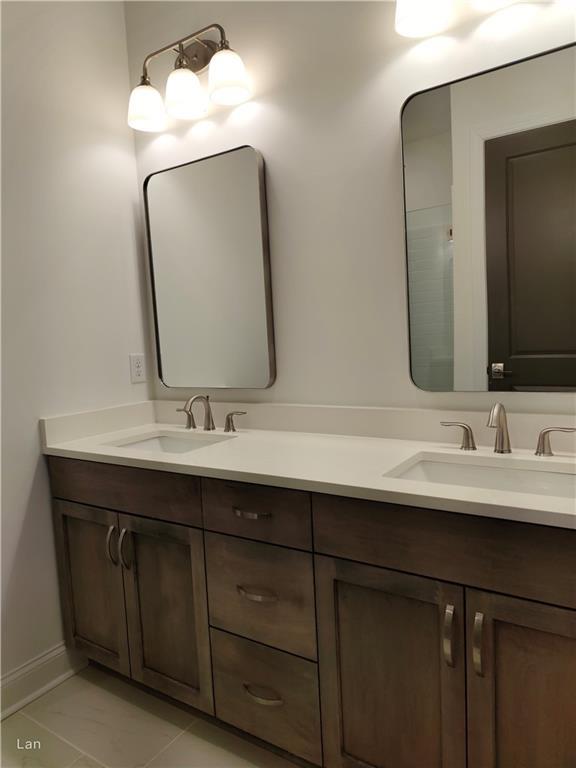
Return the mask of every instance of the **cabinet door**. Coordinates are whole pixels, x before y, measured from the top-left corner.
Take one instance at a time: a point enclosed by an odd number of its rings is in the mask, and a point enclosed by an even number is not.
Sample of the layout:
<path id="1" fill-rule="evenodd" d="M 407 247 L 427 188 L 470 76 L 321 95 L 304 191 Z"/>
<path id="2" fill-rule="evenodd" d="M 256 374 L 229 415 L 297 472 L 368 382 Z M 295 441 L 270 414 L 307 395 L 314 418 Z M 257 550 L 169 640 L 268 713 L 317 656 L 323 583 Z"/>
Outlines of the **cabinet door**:
<path id="1" fill-rule="evenodd" d="M 200 530 L 128 515 L 120 515 L 121 540 L 119 549 L 124 574 L 132 674 L 134 679 L 206 712 L 213 713 L 213 703 L 204 557 L 203 536 Z"/>
<path id="2" fill-rule="evenodd" d="M 469 768 L 573 768 L 576 764 L 576 612 L 475 590 L 467 590 L 468 672 Z"/>
<path id="3" fill-rule="evenodd" d="M 465 768 L 465 684 L 463 590 L 459 587 L 428 579 L 325 557 L 316 557 L 320 675 L 325 764 L 329 768 L 424 768 Z"/>
<path id="4" fill-rule="evenodd" d="M 118 516 L 114 512 L 61 501 L 54 501 L 55 536 L 61 585 L 62 604 L 67 642 L 90 658 L 128 676 L 130 669 L 122 572 L 118 559 L 117 547 L 118 539 Z"/>

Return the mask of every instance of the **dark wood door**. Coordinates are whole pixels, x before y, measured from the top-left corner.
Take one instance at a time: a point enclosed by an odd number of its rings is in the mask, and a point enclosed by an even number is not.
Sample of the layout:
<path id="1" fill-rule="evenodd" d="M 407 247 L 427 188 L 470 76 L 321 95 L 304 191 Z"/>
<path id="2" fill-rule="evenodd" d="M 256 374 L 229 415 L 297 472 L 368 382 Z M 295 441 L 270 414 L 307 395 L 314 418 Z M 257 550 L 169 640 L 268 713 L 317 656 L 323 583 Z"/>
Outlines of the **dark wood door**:
<path id="1" fill-rule="evenodd" d="M 55 500 L 54 508 L 55 536 L 61 585 L 62 605 L 67 642 L 90 658 L 125 675 L 130 675 L 130 668 L 122 571 L 118 559 L 118 515 L 114 512 L 73 503 Z"/>
<path id="2" fill-rule="evenodd" d="M 320 680 L 325 765 L 329 768 L 464 768 L 466 759 L 465 724 L 465 672 L 463 588 L 437 581 L 331 558 L 317 556 L 316 561 Z"/>
<path id="3" fill-rule="evenodd" d="M 501 379 L 489 376 L 490 390 L 576 388 L 576 120 L 488 140 L 485 149 L 487 290 L 488 295 L 489 373 L 492 363 L 503 363 L 507 374 Z"/>
<path id="4" fill-rule="evenodd" d="M 576 764 L 576 612 L 479 591 L 467 590 L 468 700 L 468 730 L 469 768 L 574 768 Z"/>
<path id="5" fill-rule="evenodd" d="M 213 713 L 213 704 L 203 538 L 200 530 L 128 515 L 120 515 L 121 544 L 119 548 L 124 574 L 132 674 L 134 679 L 206 712 Z"/>

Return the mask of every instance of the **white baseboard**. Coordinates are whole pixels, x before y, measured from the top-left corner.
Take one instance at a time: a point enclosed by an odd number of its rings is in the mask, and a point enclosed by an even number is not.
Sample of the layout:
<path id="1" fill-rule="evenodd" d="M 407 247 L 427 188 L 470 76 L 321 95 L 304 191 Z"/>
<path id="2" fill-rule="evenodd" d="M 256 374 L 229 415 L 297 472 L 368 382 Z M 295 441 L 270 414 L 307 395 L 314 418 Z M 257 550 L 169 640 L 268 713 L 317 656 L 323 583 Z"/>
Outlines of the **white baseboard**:
<path id="1" fill-rule="evenodd" d="M 68 650 L 62 642 L 52 648 L 29 661 L 14 670 L 3 675 L 1 681 L 1 689 L 2 707 L 1 718 L 4 719 L 73 675 L 88 664 L 84 658 Z"/>

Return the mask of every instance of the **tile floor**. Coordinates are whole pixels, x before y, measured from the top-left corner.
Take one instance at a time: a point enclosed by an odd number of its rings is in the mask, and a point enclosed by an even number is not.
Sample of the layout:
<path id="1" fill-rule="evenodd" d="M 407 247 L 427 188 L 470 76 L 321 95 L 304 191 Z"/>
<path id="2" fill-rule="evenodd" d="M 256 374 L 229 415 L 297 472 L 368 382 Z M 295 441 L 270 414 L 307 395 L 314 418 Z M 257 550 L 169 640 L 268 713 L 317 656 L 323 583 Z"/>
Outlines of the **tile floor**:
<path id="1" fill-rule="evenodd" d="M 293 764 L 219 728 L 167 702 L 134 687 L 122 680 L 93 667 L 88 667 L 2 722 L 1 768 L 294 768 Z M 18 739 L 21 746 L 28 740 L 41 742 L 40 750 L 18 750 Z"/>

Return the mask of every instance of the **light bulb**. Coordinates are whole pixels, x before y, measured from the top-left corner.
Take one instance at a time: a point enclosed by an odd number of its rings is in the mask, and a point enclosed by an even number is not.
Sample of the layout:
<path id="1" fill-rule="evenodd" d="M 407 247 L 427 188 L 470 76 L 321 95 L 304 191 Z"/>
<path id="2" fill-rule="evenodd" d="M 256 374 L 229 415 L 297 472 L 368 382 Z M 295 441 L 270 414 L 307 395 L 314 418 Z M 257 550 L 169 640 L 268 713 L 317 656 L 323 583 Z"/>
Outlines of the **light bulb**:
<path id="1" fill-rule="evenodd" d="M 227 48 L 223 48 L 214 54 L 209 64 L 209 84 L 210 98 L 216 103 L 222 105 L 236 105 L 248 99 L 251 94 L 249 83 L 245 68 L 241 58 L 237 53 Z"/>
<path id="2" fill-rule="evenodd" d="M 143 83 L 135 88 L 134 88 L 130 96 L 128 111 L 128 123 L 130 127 L 137 130 L 151 132 L 157 132 L 163 130 L 166 125 L 166 119 L 163 101 L 159 92 L 148 83 Z"/>
<path id="3" fill-rule="evenodd" d="M 396 6 L 395 29 L 399 35 L 417 38 L 438 34 L 449 27 L 454 17 L 454 0 L 397 0 Z"/>
<path id="4" fill-rule="evenodd" d="M 169 76 L 166 85 L 165 104 L 167 113 L 172 117 L 183 120 L 192 120 L 206 116 L 208 109 L 208 101 L 206 95 L 196 74 L 186 67 L 180 67 L 173 70 Z"/>

